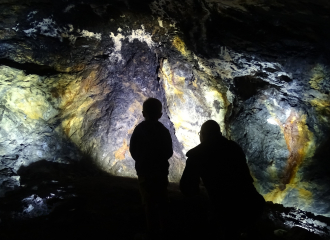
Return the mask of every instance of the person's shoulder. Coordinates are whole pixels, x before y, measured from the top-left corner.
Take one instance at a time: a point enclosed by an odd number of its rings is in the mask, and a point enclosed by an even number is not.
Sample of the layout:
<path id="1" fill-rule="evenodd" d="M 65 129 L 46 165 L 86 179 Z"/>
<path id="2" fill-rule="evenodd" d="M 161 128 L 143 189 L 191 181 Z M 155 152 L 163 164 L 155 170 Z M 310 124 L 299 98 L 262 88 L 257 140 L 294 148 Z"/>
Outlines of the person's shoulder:
<path id="1" fill-rule="evenodd" d="M 191 157 L 189 158 L 193 157 L 197 157 L 203 154 L 203 153 L 205 149 L 204 143 L 203 145 L 202 143 L 193 148 L 189 150 L 186 154 L 186 155 L 188 158 Z"/>
<path id="2" fill-rule="evenodd" d="M 227 140 L 227 144 L 233 147 L 239 147 L 239 146 L 235 141 L 231 140 Z"/>
<path id="3" fill-rule="evenodd" d="M 245 154 L 243 150 L 239 144 L 234 141 L 230 140 L 229 141 L 229 146 L 228 148 L 232 155 L 233 153 L 235 157 L 236 156 L 237 159 L 244 159 L 245 162 Z"/>
<path id="4" fill-rule="evenodd" d="M 157 126 L 167 129 L 162 122 L 158 121 L 156 121 Z"/>
<path id="5" fill-rule="evenodd" d="M 141 121 L 143 122 L 138 123 L 134 129 L 137 130 L 143 128 L 143 125 L 145 125 L 145 121 Z"/>
<path id="6" fill-rule="evenodd" d="M 144 131 L 145 127 L 145 121 L 143 121 L 139 123 L 135 126 L 133 133 L 136 134 L 140 134 L 144 132 L 145 130 Z"/>
<path id="7" fill-rule="evenodd" d="M 143 126 L 145 123 L 145 121 L 142 121 L 136 125 L 136 128 L 139 127 Z"/>
<path id="8" fill-rule="evenodd" d="M 242 149 L 238 143 L 232 140 L 228 140 L 228 144 L 232 149 L 236 149 L 237 150 L 242 151 Z"/>
<path id="9" fill-rule="evenodd" d="M 144 120 L 136 126 L 134 131 L 143 132 L 152 132 L 156 130 L 156 131 L 170 134 L 169 130 L 160 122 L 158 121 L 150 121 Z"/>
<path id="10" fill-rule="evenodd" d="M 169 133 L 168 127 L 167 129 L 164 124 L 158 121 L 157 121 L 156 125 L 158 125 L 156 126 L 164 132 Z"/>
<path id="11" fill-rule="evenodd" d="M 218 150 L 219 146 L 222 146 L 223 142 L 228 140 L 226 138 L 220 137 L 222 138 L 212 139 L 214 140 L 205 141 L 201 143 L 187 152 L 186 156 L 189 157 L 204 155 L 205 155 L 205 153 L 213 152 L 214 150 Z"/>

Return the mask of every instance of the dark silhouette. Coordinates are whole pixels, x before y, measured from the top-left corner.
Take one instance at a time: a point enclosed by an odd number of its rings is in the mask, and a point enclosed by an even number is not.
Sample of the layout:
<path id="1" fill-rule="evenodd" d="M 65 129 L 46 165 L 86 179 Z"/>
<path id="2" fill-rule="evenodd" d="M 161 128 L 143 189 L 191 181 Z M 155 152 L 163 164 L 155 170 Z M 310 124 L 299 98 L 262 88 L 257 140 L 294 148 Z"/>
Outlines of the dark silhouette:
<path id="1" fill-rule="evenodd" d="M 230 239 L 240 234 L 244 230 L 252 224 L 261 216 L 265 202 L 262 196 L 256 190 L 246 162 L 245 155 L 239 145 L 232 141 L 228 140 L 222 136 L 218 123 L 212 120 L 208 120 L 202 125 L 200 135 L 201 144 L 187 152 L 186 156 L 188 157 L 185 168 L 180 183 L 180 188 L 183 194 L 190 196 L 198 195 L 199 191 L 200 177 L 209 195 L 212 208 L 211 225 L 213 229 L 217 229 L 217 235 L 223 239 L 230 236 Z"/>
<path id="2" fill-rule="evenodd" d="M 168 198 L 167 200 L 168 173 L 169 165 L 168 160 L 172 155 L 173 153 L 171 136 L 167 128 L 157 120 L 162 116 L 162 105 L 160 101 L 154 98 L 148 98 L 143 104 L 143 110 L 142 112 L 145 120 L 136 126 L 132 135 L 130 142 L 130 152 L 135 162 L 135 166 L 137 173 L 142 201 L 145 207 L 145 211 L 147 223 L 147 227 L 148 235 L 152 237 L 160 234 L 164 234 L 166 230 L 166 215 Z"/>

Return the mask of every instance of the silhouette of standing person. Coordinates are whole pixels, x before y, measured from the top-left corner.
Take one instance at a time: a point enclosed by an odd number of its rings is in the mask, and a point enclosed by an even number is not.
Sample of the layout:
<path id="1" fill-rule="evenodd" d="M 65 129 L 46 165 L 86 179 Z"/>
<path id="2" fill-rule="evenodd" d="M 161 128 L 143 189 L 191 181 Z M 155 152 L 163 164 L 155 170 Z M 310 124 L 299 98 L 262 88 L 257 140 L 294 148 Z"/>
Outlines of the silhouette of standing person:
<path id="1" fill-rule="evenodd" d="M 158 121 L 162 114 L 162 105 L 160 101 L 154 98 L 148 98 L 143 104 L 143 109 L 142 113 L 145 119 L 145 120 L 136 126 L 130 140 L 130 152 L 135 162 L 135 168 L 137 172 L 140 191 L 142 202 L 144 206 L 147 224 L 147 238 L 150 239 L 156 238 L 160 235 L 165 233 L 166 229 L 166 215 L 168 198 L 167 197 L 168 175 L 169 164 L 168 159 L 173 155 L 172 142 L 171 136 L 168 130 L 163 124 Z"/>
<path id="2" fill-rule="evenodd" d="M 189 196 L 193 196 L 199 193 L 200 178 L 201 179 L 208 193 L 210 199 L 213 214 L 211 223 L 211 230 L 221 229 L 217 232 L 220 239 L 233 239 L 238 238 L 240 233 L 255 222 L 262 214 L 265 201 L 261 195 L 256 190 L 253 184 L 253 179 L 250 174 L 246 161 L 244 153 L 238 144 L 223 137 L 218 123 L 212 120 L 208 120 L 201 126 L 200 137 L 201 144 L 187 152 L 186 156 L 188 157 L 186 164 L 180 183 L 180 188 L 182 193 Z"/>

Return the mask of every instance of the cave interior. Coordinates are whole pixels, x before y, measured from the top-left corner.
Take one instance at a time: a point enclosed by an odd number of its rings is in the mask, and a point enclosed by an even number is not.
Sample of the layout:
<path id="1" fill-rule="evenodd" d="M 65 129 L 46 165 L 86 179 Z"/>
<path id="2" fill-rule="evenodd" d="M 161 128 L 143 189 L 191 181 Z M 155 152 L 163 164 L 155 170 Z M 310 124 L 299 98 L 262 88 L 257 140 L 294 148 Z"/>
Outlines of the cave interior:
<path id="1" fill-rule="evenodd" d="M 171 239 L 210 238 L 205 231 L 209 204 L 205 190 L 197 199 L 187 199 L 179 191 L 178 183 L 185 166 L 187 151 L 199 144 L 198 132 L 205 121 L 211 118 L 219 123 L 223 136 L 238 143 L 244 151 L 255 187 L 267 202 L 263 216 L 253 239 L 330 239 L 330 2 L 326 0 L 181 0 L 65 0 L 61 1 L 41 0 L 0 0 L 0 239 L 87 239 L 94 238 L 133 239 L 135 234 L 144 229 L 144 218 L 133 160 L 129 152 L 130 138 L 136 125 L 142 121 L 142 104 L 149 97 L 158 98 L 163 104 L 163 114 L 159 121 L 171 132 L 174 153 L 170 159 L 169 216 L 171 223 Z"/>

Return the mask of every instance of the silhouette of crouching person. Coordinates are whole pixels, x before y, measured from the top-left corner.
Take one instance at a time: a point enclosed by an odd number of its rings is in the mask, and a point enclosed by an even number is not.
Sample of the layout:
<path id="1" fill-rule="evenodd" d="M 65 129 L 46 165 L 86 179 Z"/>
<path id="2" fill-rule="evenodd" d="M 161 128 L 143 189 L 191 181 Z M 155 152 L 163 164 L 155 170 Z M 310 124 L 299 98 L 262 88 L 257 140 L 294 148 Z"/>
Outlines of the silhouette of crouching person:
<path id="1" fill-rule="evenodd" d="M 160 235 L 165 233 L 167 229 L 167 215 L 166 217 L 168 199 L 167 192 L 169 168 L 169 164 L 168 159 L 173 155 L 172 142 L 171 136 L 168 130 L 163 124 L 158 121 L 162 115 L 162 105 L 160 101 L 154 98 L 148 98 L 143 104 L 143 109 L 142 113 L 145 119 L 145 120 L 136 126 L 130 140 L 130 152 L 135 162 L 135 167 L 138 177 L 139 187 L 143 205 L 144 205 L 147 225 L 147 234 L 146 238 L 151 239 L 156 238 Z"/>
<path id="2" fill-rule="evenodd" d="M 180 183 L 181 192 L 185 195 L 192 196 L 199 194 L 199 184 L 201 179 L 208 193 L 212 209 L 210 227 L 211 235 L 218 234 L 218 238 L 225 239 L 232 239 L 239 238 L 240 233 L 255 223 L 257 219 L 261 217 L 265 201 L 261 195 L 256 190 L 253 184 L 253 179 L 250 174 L 246 161 L 245 155 L 240 146 L 233 141 L 228 140 L 222 136 L 218 123 L 212 120 L 208 120 L 202 125 L 200 133 L 200 144 L 186 153 L 187 158 L 186 165 Z"/>

